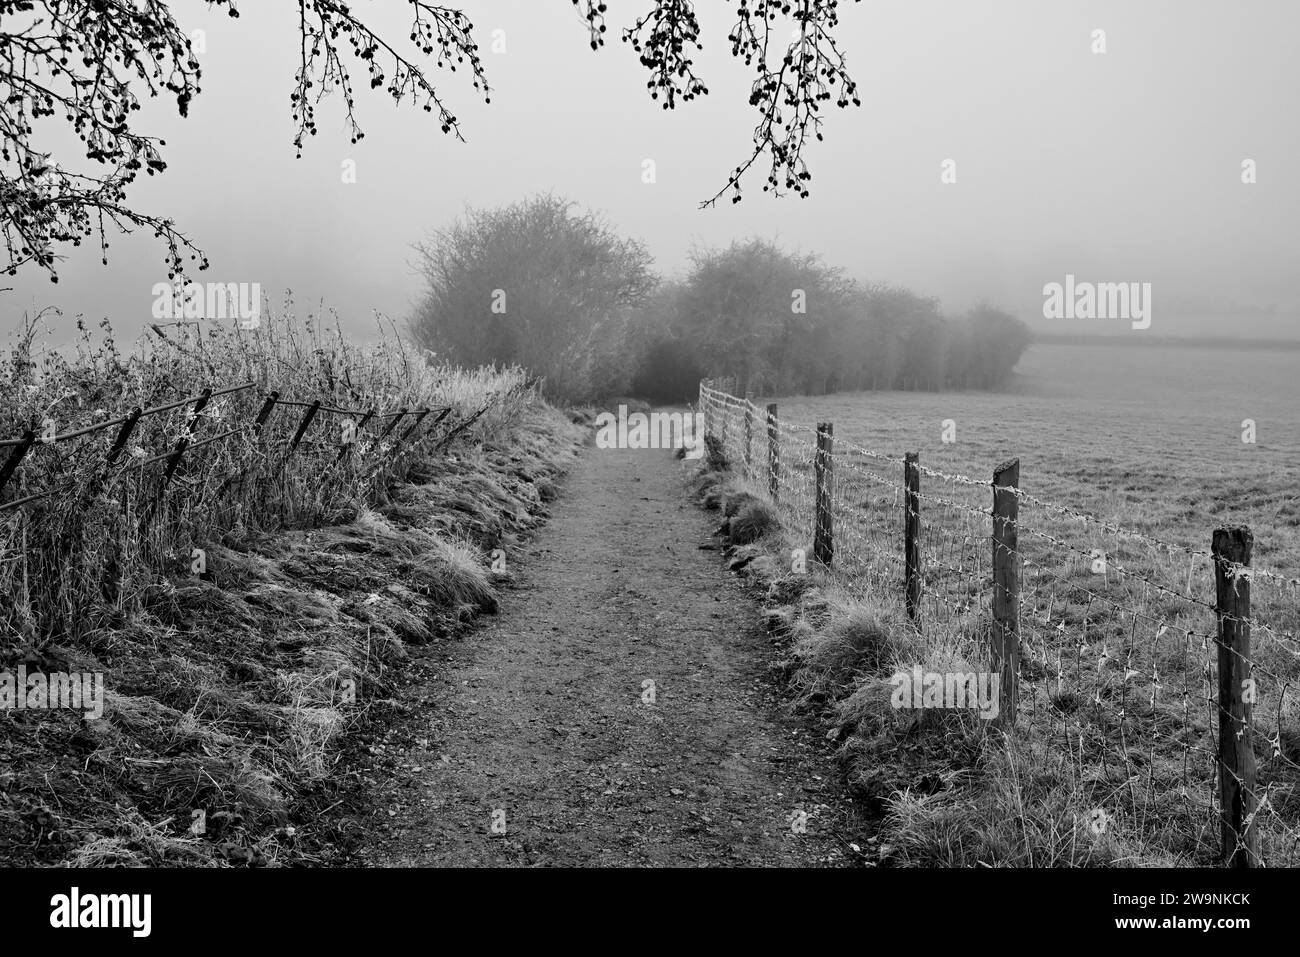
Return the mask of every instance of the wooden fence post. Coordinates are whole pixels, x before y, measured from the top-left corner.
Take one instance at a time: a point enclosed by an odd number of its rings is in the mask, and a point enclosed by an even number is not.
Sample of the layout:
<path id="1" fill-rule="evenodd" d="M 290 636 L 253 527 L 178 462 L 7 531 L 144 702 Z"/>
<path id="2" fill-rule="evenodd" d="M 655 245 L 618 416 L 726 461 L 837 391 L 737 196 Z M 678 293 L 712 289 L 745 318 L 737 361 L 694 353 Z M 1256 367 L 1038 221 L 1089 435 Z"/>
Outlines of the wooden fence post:
<path id="1" fill-rule="evenodd" d="M 199 423 L 199 416 L 212 397 L 212 389 L 208 388 L 196 399 L 193 409 L 191 410 L 187 427 L 167 461 L 163 476 L 162 485 L 164 489 L 171 481 L 184 453 L 189 446 L 191 437 L 195 434 Z"/>
<path id="2" fill-rule="evenodd" d="M 714 381 L 711 377 L 701 380 L 701 391 L 700 402 L 703 415 L 704 433 L 705 438 L 713 434 L 712 430 L 713 420 L 712 406 L 713 402 L 711 395 L 705 395 L 706 390 L 712 391 Z"/>
<path id="3" fill-rule="evenodd" d="M 449 445 L 455 437 L 463 432 L 490 409 L 492 402 L 491 398 L 488 404 L 482 407 L 447 431 L 439 441 L 430 451 L 430 455 L 437 453 Z M 441 422 L 444 416 L 440 415 L 434 424 Z M 446 413 L 450 413 L 451 408 L 447 408 Z"/>
<path id="4" fill-rule="evenodd" d="M 833 520 L 832 497 L 833 467 L 833 422 L 817 424 L 816 453 L 814 459 L 814 477 L 816 497 L 813 550 L 815 560 L 829 567 L 833 562 Z"/>
<path id="5" fill-rule="evenodd" d="M 729 416 L 728 411 L 724 409 L 721 415 L 720 446 L 723 457 L 730 462 L 731 460 L 727 450 L 729 426 Z"/>
<path id="6" fill-rule="evenodd" d="M 414 422 L 404 434 L 397 440 L 399 443 L 404 442 L 417 430 L 424 419 L 432 410 L 424 409 L 419 412 L 416 417 Z"/>
<path id="7" fill-rule="evenodd" d="M 260 434 L 261 430 L 274 408 L 276 403 L 279 398 L 279 392 L 275 390 L 271 390 L 268 394 L 256 418 L 254 425 L 254 431 Z"/>
<path id="8" fill-rule="evenodd" d="M 753 415 L 752 392 L 746 391 L 745 396 L 744 427 L 744 470 L 747 477 L 752 474 L 752 447 Z"/>
<path id="9" fill-rule="evenodd" d="M 359 436 L 362 430 L 374 416 L 378 410 L 373 407 L 366 412 L 365 412 L 361 419 L 355 424 L 355 433 Z"/>
<path id="10" fill-rule="evenodd" d="M 295 434 L 285 455 L 286 461 L 294 452 L 302 440 L 313 420 L 319 411 L 322 404 L 321 400 L 317 399 L 312 404 L 305 414 Z"/>
<path id="11" fill-rule="evenodd" d="M 906 582 L 906 606 L 908 617 L 914 621 L 918 620 L 921 588 L 919 543 L 920 529 L 920 480 L 919 453 L 912 452 L 905 455 L 905 526 L 904 530 Z"/>
<path id="12" fill-rule="evenodd" d="M 426 438 L 448 417 L 453 410 L 451 406 L 440 411 L 426 431 Z M 441 448 L 442 444 L 441 441 L 434 451 Z"/>
<path id="13" fill-rule="evenodd" d="M 122 452 L 127 442 L 143 413 L 142 407 L 136 406 L 125 419 L 106 457 L 106 466 L 111 466 Z"/>
<path id="14" fill-rule="evenodd" d="M 355 451 L 360 439 L 361 433 L 365 426 L 376 413 L 377 409 L 371 408 L 359 420 L 354 422 L 352 432 L 352 442 L 342 442 L 336 461 L 341 462 L 351 457 Z"/>
<path id="15" fill-rule="evenodd" d="M 767 420 L 768 454 L 768 491 L 773 503 L 779 503 L 779 487 L 780 465 L 778 422 L 778 407 L 776 403 L 771 403 L 766 406 Z"/>
<path id="16" fill-rule="evenodd" d="M 1252 868 L 1259 865 L 1259 836 L 1253 820 L 1257 808 L 1255 763 L 1252 740 L 1252 681 L 1251 674 L 1250 594 L 1249 570 L 1253 538 L 1249 527 L 1221 528 L 1213 531 L 1212 552 L 1215 567 L 1218 663 L 1218 768 L 1223 862 L 1230 868 Z"/>
<path id="17" fill-rule="evenodd" d="M 36 432 L 29 428 L 14 447 L 4 465 L 0 467 L 0 492 L 15 473 L 19 465 L 36 440 Z"/>
<path id="18" fill-rule="evenodd" d="M 382 439 L 390 433 L 407 414 L 407 409 L 403 407 L 391 418 L 389 423 L 379 434 L 378 439 Z"/>
<path id="19" fill-rule="evenodd" d="M 1015 724 L 1018 696 L 1019 656 L 1019 591 L 1021 559 L 1018 550 L 1018 506 L 1019 460 L 1014 459 L 999 466 L 994 472 L 993 541 L 992 649 L 994 665 L 1000 673 L 1000 702 L 997 723 L 1009 729 Z"/>

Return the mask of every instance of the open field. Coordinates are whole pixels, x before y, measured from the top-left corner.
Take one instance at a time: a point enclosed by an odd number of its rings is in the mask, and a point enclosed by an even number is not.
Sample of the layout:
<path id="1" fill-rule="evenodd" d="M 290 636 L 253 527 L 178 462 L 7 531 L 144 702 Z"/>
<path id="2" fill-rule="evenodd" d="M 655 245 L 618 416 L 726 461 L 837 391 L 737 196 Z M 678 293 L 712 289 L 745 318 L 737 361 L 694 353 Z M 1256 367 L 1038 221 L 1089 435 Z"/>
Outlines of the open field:
<path id="1" fill-rule="evenodd" d="M 812 549 L 814 422 L 834 423 L 834 572 L 809 576 L 833 598 L 829 607 L 790 612 L 794 678 L 853 735 L 846 746 L 860 781 L 881 800 L 907 864 L 1211 864 L 1219 853 L 1214 563 L 1209 553 L 1212 532 L 1219 525 L 1248 525 L 1254 530 L 1250 664 L 1258 695 L 1253 716 L 1262 855 L 1272 865 L 1299 861 L 1300 739 L 1298 614 L 1300 433 L 1292 413 L 1300 355 L 1293 352 L 1214 352 L 1055 345 L 1030 351 L 1010 394 L 863 393 L 775 400 L 780 405 L 780 511 L 787 547 Z M 990 748 L 981 723 L 945 723 L 920 795 L 907 774 L 881 774 L 909 725 L 890 709 L 888 676 L 914 668 L 943 673 L 987 670 L 992 629 L 991 479 L 996 465 L 1019 457 L 1020 656 L 1018 733 L 1010 748 Z M 903 614 L 903 454 L 920 452 L 920 595 L 916 627 Z M 743 401 L 714 398 L 715 428 L 734 469 L 742 460 Z M 768 483 L 764 443 L 759 442 L 744 487 L 764 497 Z M 1242 442 L 1245 419 L 1253 419 L 1258 442 Z"/>
<path id="2" fill-rule="evenodd" d="M 1021 463 L 1021 487 L 1033 494 L 1187 547 L 1208 548 L 1212 528 L 1219 523 L 1248 524 L 1255 530 L 1255 564 L 1300 574 L 1300 352 L 1215 352 L 1197 349 L 1156 350 L 1036 344 L 1021 359 L 1011 393 L 861 393 L 815 397 L 754 399 L 761 404 L 777 400 L 783 420 L 808 424 L 832 420 L 838 438 L 900 457 L 907 451 L 919 452 L 923 466 L 987 481 L 998 463 L 1017 456 Z M 1242 420 L 1256 421 L 1257 444 L 1242 443 Z M 947 445 L 940 439 L 945 418 L 956 422 L 956 441 Z"/>

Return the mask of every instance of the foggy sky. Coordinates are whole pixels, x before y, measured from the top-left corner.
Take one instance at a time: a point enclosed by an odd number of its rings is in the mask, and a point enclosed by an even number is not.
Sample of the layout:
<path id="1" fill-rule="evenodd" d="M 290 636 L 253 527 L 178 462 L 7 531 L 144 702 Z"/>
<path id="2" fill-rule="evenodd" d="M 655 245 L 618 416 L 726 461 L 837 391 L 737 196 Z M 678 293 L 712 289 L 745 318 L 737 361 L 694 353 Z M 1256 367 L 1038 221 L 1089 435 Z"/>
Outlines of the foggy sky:
<path id="1" fill-rule="evenodd" d="M 295 5 L 285 0 L 244 0 L 238 21 L 210 12 L 197 0 L 173 3 L 184 28 L 207 30 L 202 92 L 185 121 L 161 98 L 137 116 L 137 128 L 166 138 L 167 173 L 138 183 L 129 197 L 136 208 L 173 217 L 212 259 L 201 280 L 259 282 L 274 302 L 291 287 L 303 311 L 321 300 L 341 313 L 346 330 L 366 335 L 375 309 L 403 320 L 421 289 L 409 246 L 471 205 L 496 205 L 549 189 L 602 212 L 624 233 L 645 240 L 664 273 L 681 272 L 691 247 L 760 234 L 823 257 L 861 279 L 897 282 L 938 298 L 949 312 L 986 298 L 1047 331 L 1123 333 L 1126 322 L 1042 319 L 1043 285 L 1074 273 L 1080 280 L 1153 283 L 1153 335 L 1300 336 L 1300 230 L 1300 72 L 1293 47 L 1300 16 L 1296 0 L 1057 2 L 1038 0 L 896 0 L 843 4 L 839 36 L 864 105 L 826 114 L 825 141 L 808 149 L 812 196 L 775 200 L 760 192 L 765 168 L 750 171 L 743 203 L 697 209 L 748 154 L 755 113 L 746 103 L 751 74 L 728 53 L 731 4 L 699 0 L 705 50 L 696 64 L 711 93 L 668 113 L 647 98 L 645 71 L 619 36 L 645 0 L 609 0 L 609 43 L 596 54 L 570 0 L 466 0 L 493 88 L 491 105 L 484 105 L 462 72 L 437 74 L 439 89 L 461 120 L 467 144 L 441 134 L 434 116 L 365 89 L 362 69 L 357 113 L 367 138 L 350 146 L 337 98 L 317 110 L 321 132 L 295 160 L 289 104 L 297 43 Z M 166 279 L 159 245 L 145 234 L 111 238 L 108 268 L 93 249 L 63 262 L 57 287 L 29 266 L 0 293 L 0 319 L 6 335 L 23 311 L 52 304 L 94 320 L 107 316 L 128 339 L 149 319 L 153 284 Z M 405 45 L 409 20 L 398 0 L 359 0 L 353 8 Z M 1241 161 L 1256 160 L 1258 183 L 1242 185 Z M 1091 53 L 1092 30 L 1105 29 L 1107 53 Z M 957 163 L 957 183 L 940 183 L 941 162 Z M 358 183 L 341 182 L 344 159 L 356 160 Z M 641 182 L 645 159 L 655 160 L 657 183 Z M 497 29 L 504 31 L 505 53 L 490 49 Z M 61 162 L 78 161 L 51 135 Z"/>

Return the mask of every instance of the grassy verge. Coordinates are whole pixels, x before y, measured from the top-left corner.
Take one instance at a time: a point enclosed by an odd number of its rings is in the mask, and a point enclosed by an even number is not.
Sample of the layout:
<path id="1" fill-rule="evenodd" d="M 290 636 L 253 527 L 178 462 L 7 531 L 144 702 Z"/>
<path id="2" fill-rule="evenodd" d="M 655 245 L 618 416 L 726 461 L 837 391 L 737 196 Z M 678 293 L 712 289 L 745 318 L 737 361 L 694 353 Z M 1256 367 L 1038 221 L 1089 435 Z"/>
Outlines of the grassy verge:
<path id="1" fill-rule="evenodd" d="M 1177 704 L 1144 708 L 1113 662 L 1103 661 L 1093 681 L 1098 698 L 1085 702 L 1052 695 L 1050 676 L 1029 646 L 1022 664 L 1022 689 L 1052 716 L 1020 722 L 1012 735 L 1003 735 L 970 709 L 896 707 L 894 675 L 915 672 L 948 674 L 981 672 L 988 613 L 976 603 L 955 626 L 918 629 L 907 618 L 895 591 L 873 589 L 812 562 L 810 543 L 790 534 L 763 493 L 729 468 L 722 449 L 711 440 L 707 457 L 690 489 L 701 507 L 719 510 L 728 564 L 760 594 L 794 709 L 819 715 L 829 735 L 840 743 L 839 755 L 849 783 L 880 824 L 872 854 L 882 866 L 997 867 L 1214 865 L 1218 846 L 1218 820 L 1207 781 L 1186 767 L 1184 743 L 1200 744 L 1213 738 L 1212 714 L 1185 713 Z M 1259 821 L 1266 861 L 1285 864 L 1295 852 L 1287 840 L 1295 813 L 1292 783 L 1283 779 L 1272 786 L 1273 814 Z M 1096 747 L 1061 731 L 1086 725 L 1088 735 L 1105 734 L 1109 746 Z M 1258 746 L 1268 752 L 1270 735 L 1260 732 Z"/>
<path id="2" fill-rule="evenodd" d="M 105 475 L 102 453 L 114 430 L 81 443 L 43 447 L 24 466 L 6 501 L 51 487 L 59 491 L 45 505 L 0 513 L 0 671 L 100 673 L 106 686 L 102 719 L 88 720 L 73 710 L 0 710 L 0 861 L 10 864 L 135 865 L 269 865 L 329 860 L 328 819 L 343 745 L 393 693 L 407 646 L 448 637 L 497 605 L 493 554 L 506 555 L 541 519 L 585 433 L 541 399 L 519 370 L 462 371 L 432 364 L 392 338 L 362 350 L 300 322 L 271 321 L 254 335 L 229 330 L 180 341 L 154 341 L 125 359 L 108 345 L 32 360 L 30 351 L 15 351 L 0 375 L 14 386 L 0 403 L 0 434 L 11 435 L 58 412 L 58 432 L 218 384 L 252 380 L 289 396 L 381 411 L 431 405 L 451 409 L 441 432 L 401 447 L 368 431 L 345 459 L 329 423 L 319 422 L 295 455 L 284 459 L 284 445 L 299 419 L 272 420 L 260 437 L 244 432 L 195 452 L 169 488 L 128 461 Z M 214 436 L 247 423 L 257 409 L 251 398 L 210 405 L 201 426 Z M 189 421 L 183 409 L 132 437 L 142 454 L 165 450 Z M 191 559 L 196 548 L 205 555 L 201 572 Z"/>

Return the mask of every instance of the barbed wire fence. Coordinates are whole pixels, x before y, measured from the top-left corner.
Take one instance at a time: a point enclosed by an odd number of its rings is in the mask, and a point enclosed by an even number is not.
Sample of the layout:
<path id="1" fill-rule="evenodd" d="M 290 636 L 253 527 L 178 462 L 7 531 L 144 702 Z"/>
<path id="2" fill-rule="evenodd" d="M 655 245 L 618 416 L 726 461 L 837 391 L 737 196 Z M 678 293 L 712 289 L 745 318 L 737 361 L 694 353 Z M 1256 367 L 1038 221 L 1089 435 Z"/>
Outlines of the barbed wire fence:
<path id="1" fill-rule="evenodd" d="M 434 454 L 446 448 L 490 410 L 537 386 L 532 378 L 507 391 L 484 395 L 482 408 L 448 406 L 384 409 L 378 404 L 363 408 L 336 407 L 334 398 L 287 397 L 264 383 L 250 382 L 181 397 L 114 415 L 104 412 L 57 432 L 53 421 L 33 422 L 17 437 L 0 439 L 0 638 L 36 642 L 43 636 L 67 636 L 96 627 L 105 602 L 122 613 L 135 569 L 191 561 L 191 550 L 235 528 L 310 526 L 360 495 L 368 500 L 379 487 L 405 476 L 417 453 Z"/>
<path id="2" fill-rule="evenodd" d="M 915 452 L 899 457 L 856 445 L 834 434 L 833 422 L 809 426 L 782 422 L 777 407 L 734 395 L 734 380 L 704 380 L 698 396 L 705 427 L 729 463 L 738 464 L 754 493 L 774 504 L 785 528 L 851 597 L 898 601 L 912 627 L 1000 675 L 997 726 L 1007 732 L 1040 734 L 1078 789 L 1116 826 L 1144 834 L 1163 833 L 1178 852 L 1216 856 L 1230 867 L 1300 865 L 1300 638 L 1300 579 L 1251 566 L 1252 535 L 1248 527 L 1219 527 L 1204 550 L 1174 544 L 1030 494 L 1022 486 L 1018 459 L 1005 462 L 986 480 L 930 469 Z"/>

